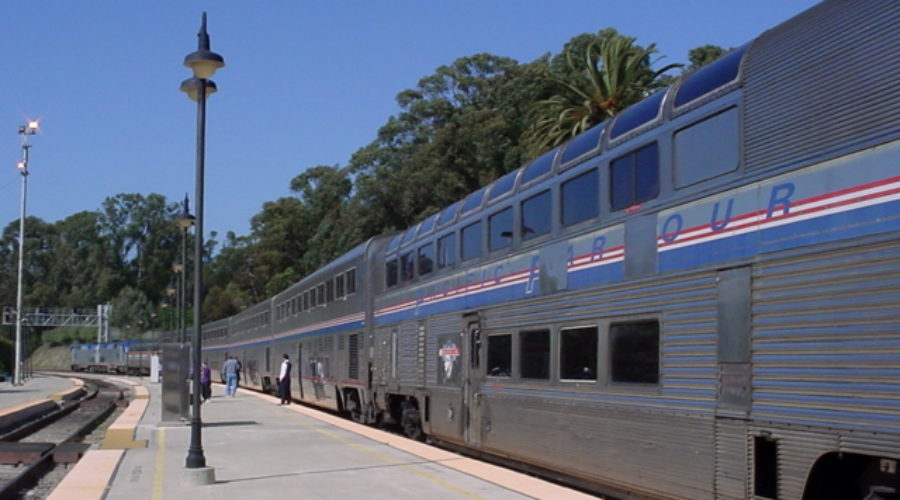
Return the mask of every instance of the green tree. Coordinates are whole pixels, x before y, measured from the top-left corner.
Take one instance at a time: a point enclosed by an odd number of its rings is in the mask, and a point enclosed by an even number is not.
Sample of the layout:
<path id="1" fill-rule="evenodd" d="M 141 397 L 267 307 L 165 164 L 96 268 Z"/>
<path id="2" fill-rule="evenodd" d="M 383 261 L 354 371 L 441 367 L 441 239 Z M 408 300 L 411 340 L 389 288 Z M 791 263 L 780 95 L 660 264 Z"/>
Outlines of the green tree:
<path id="1" fill-rule="evenodd" d="M 136 338 L 146 331 L 152 328 L 154 321 L 154 306 L 143 292 L 127 285 L 112 301 L 112 310 L 110 320 L 110 325 L 120 328 L 128 339 Z"/>
<path id="2" fill-rule="evenodd" d="M 670 64 L 657 69 L 652 68 L 657 61 L 651 58 L 657 51 L 654 43 L 644 47 L 635 44 L 636 38 L 621 35 L 612 28 L 600 31 L 590 42 L 582 34 L 566 46 L 564 63 L 554 61 L 550 68 L 562 68 L 555 71 L 548 69 L 541 77 L 556 87 L 556 94 L 535 103 L 530 111 L 531 126 L 522 138 L 533 157 L 558 145 L 617 114 L 629 106 L 643 99 L 666 83 L 660 79 L 665 72 L 682 66 L 678 64 Z"/>
<path id="3" fill-rule="evenodd" d="M 734 49 L 725 49 L 719 46 L 713 45 L 704 45 L 690 50 L 688 57 L 690 64 L 686 69 L 685 72 L 691 72 L 712 62 Z"/>

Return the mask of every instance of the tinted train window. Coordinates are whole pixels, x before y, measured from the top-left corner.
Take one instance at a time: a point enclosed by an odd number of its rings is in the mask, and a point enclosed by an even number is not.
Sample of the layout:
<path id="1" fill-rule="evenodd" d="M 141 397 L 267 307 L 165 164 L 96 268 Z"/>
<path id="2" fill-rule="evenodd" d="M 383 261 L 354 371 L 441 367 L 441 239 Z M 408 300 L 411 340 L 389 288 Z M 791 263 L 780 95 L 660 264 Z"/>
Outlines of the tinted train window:
<path id="1" fill-rule="evenodd" d="M 610 197 L 613 210 L 619 210 L 656 197 L 659 191 L 659 172 L 658 147 L 655 142 L 649 145 L 629 153 L 612 161 L 610 165 L 611 190 Z"/>
<path id="2" fill-rule="evenodd" d="M 434 215 L 422 222 L 419 232 L 420 236 L 424 235 L 430 232 L 434 228 L 434 224 L 437 217 L 437 215 Z"/>
<path id="3" fill-rule="evenodd" d="M 414 267 L 415 261 L 413 252 L 407 252 L 401 256 L 400 265 L 400 282 L 405 284 L 412 280 L 414 276 Z"/>
<path id="4" fill-rule="evenodd" d="M 319 301 L 317 296 L 317 292 L 315 288 L 311 288 L 309 291 L 310 295 L 311 308 L 315 308 L 319 305 Z"/>
<path id="5" fill-rule="evenodd" d="M 659 115 L 660 105 L 666 93 L 664 89 L 625 109 L 616 119 L 611 130 L 610 138 L 614 139 L 623 135 L 653 120 Z"/>
<path id="6" fill-rule="evenodd" d="M 356 269 L 349 269 L 345 274 L 345 279 L 347 295 L 352 294 L 356 292 Z"/>
<path id="7" fill-rule="evenodd" d="M 563 329 L 560 333 L 560 378 L 568 380 L 596 380 L 598 343 L 598 329 L 594 327 Z"/>
<path id="8" fill-rule="evenodd" d="M 461 234 L 462 260 L 465 261 L 480 256 L 482 252 L 482 225 L 480 221 L 469 225 L 462 229 Z"/>
<path id="9" fill-rule="evenodd" d="M 535 160 L 526 167 L 522 175 L 521 184 L 524 185 L 536 179 L 545 175 L 550 172 L 555 155 L 558 150 L 553 150 L 543 155 Z"/>
<path id="10" fill-rule="evenodd" d="M 303 307 L 304 311 L 306 311 L 310 309 L 310 295 L 308 289 L 303 295 Z"/>
<path id="11" fill-rule="evenodd" d="M 326 303 L 325 287 L 324 283 L 320 283 L 317 287 L 317 292 L 316 294 L 318 299 L 317 301 L 319 305 L 325 305 Z"/>
<path id="12" fill-rule="evenodd" d="M 606 121 L 590 129 L 575 137 L 566 147 L 562 154 L 560 162 L 565 164 L 593 150 L 599 148 L 599 140 L 606 126 Z"/>
<path id="13" fill-rule="evenodd" d="M 418 224 L 409 229 L 404 233 L 400 244 L 401 246 L 405 245 L 415 239 L 416 233 L 418 228 Z"/>
<path id="14" fill-rule="evenodd" d="M 514 171 L 505 175 L 493 183 L 489 196 L 489 200 L 493 200 L 511 191 L 514 186 L 516 177 L 519 171 Z"/>
<path id="15" fill-rule="evenodd" d="M 454 265 L 456 262 L 456 233 L 449 233 L 438 240 L 437 253 L 438 251 L 437 260 L 438 268 L 440 269 Z"/>
<path id="16" fill-rule="evenodd" d="M 441 226 L 448 224 L 454 220 L 462 202 L 461 201 L 457 201 L 441 213 L 438 219 L 438 225 Z"/>
<path id="17" fill-rule="evenodd" d="M 609 333 L 611 368 L 611 379 L 615 382 L 652 383 L 659 383 L 659 323 L 655 320 L 611 324 Z"/>
<path id="18" fill-rule="evenodd" d="M 738 113 L 735 107 L 676 132 L 674 144 L 674 158 L 675 184 L 678 188 L 693 184 L 735 170 L 738 166 Z"/>
<path id="19" fill-rule="evenodd" d="M 385 283 L 386 287 L 392 287 L 397 285 L 398 281 L 398 275 L 399 267 L 397 258 L 392 258 L 386 262 L 385 267 Z"/>
<path id="20" fill-rule="evenodd" d="M 551 232 L 552 227 L 552 207 L 551 192 L 547 190 L 532 197 L 522 202 L 521 207 L 522 222 L 521 227 L 523 241 Z"/>
<path id="21" fill-rule="evenodd" d="M 481 206 L 482 201 L 484 193 L 486 188 L 483 187 L 471 194 L 467 197 L 463 206 L 462 211 L 463 214 L 467 213 Z"/>
<path id="22" fill-rule="evenodd" d="M 510 377 L 512 370 L 512 336 L 508 334 L 502 335 L 494 335 L 488 337 L 488 345 L 487 368 L 489 376 L 506 377 Z"/>
<path id="23" fill-rule="evenodd" d="M 334 285 L 332 280 L 328 280 L 327 282 L 326 280 L 326 302 L 330 302 L 334 301 Z"/>
<path id="24" fill-rule="evenodd" d="M 737 79 L 739 72 L 741 59 L 748 45 L 745 45 L 694 72 L 686 78 L 679 88 L 674 101 L 675 108 L 684 105 L 700 97 Z"/>
<path id="25" fill-rule="evenodd" d="M 561 192 L 562 200 L 562 222 L 563 226 L 571 225 L 597 216 L 599 208 L 599 173 L 598 169 L 593 169 L 563 183 Z"/>
<path id="26" fill-rule="evenodd" d="M 512 208 L 510 207 L 490 216 L 488 220 L 489 230 L 489 244 L 490 252 L 511 246 L 513 235 L 513 217 Z"/>
<path id="27" fill-rule="evenodd" d="M 418 274 L 421 276 L 427 275 L 433 271 L 434 259 L 434 247 L 433 243 L 429 243 L 429 244 L 422 246 L 418 249 Z"/>
<path id="28" fill-rule="evenodd" d="M 344 275 L 342 274 L 334 278 L 335 284 L 335 290 L 336 298 L 341 298 L 345 296 L 344 287 Z"/>
<path id="29" fill-rule="evenodd" d="M 520 332 L 520 360 L 521 374 L 522 378 L 535 379 L 549 379 L 550 362 L 550 336 L 548 330 L 540 330 L 538 331 L 526 331 Z"/>

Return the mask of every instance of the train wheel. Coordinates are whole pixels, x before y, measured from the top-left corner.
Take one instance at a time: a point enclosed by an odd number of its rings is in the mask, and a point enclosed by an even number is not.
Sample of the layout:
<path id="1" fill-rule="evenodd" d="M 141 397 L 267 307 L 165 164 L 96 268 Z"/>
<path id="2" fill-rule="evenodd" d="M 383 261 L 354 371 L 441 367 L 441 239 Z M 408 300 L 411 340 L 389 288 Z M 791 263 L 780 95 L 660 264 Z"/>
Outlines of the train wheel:
<path id="1" fill-rule="evenodd" d="M 413 404 L 408 402 L 404 402 L 401 420 L 401 426 L 405 435 L 411 439 L 417 440 L 421 440 L 425 437 L 420 424 L 420 414 L 417 407 Z"/>

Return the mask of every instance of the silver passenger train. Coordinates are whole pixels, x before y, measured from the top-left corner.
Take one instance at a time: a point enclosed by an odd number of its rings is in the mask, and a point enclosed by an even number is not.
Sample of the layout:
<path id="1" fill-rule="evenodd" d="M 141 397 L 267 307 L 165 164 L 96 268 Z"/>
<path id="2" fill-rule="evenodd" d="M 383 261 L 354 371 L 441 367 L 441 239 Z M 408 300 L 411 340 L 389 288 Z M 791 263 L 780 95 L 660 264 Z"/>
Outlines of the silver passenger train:
<path id="1" fill-rule="evenodd" d="M 900 56 L 900 2 L 893 0 L 832 0 L 821 3 L 585 133 L 400 234 L 374 237 L 272 298 L 230 318 L 203 326 L 203 356 L 217 370 L 227 355 L 236 355 L 245 367 L 243 384 L 272 391 L 282 353 L 295 361 L 294 397 L 304 402 L 339 411 L 362 423 L 399 423 L 406 434 L 514 462 L 595 491 L 645 498 L 698 499 L 900 498 Z"/>

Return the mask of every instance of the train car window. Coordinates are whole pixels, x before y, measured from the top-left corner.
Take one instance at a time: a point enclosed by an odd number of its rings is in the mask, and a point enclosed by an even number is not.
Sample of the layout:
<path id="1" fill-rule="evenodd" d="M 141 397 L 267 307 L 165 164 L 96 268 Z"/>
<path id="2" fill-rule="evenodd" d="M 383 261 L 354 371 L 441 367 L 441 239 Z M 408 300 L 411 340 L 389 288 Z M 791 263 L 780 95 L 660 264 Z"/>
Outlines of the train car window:
<path id="1" fill-rule="evenodd" d="M 525 379 L 549 379 L 550 369 L 550 334 L 549 330 L 539 330 L 535 331 L 524 331 L 520 332 L 520 363 L 521 377 Z"/>
<path id="2" fill-rule="evenodd" d="M 405 285 L 413 279 L 414 273 L 415 258 L 414 253 L 410 251 L 402 255 L 400 259 L 400 283 Z"/>
<path id="3" fill-rule="evenodd" d="M 345 274 L 345 278 L 347 293 L 347 295 L 354 294 L 356 291 L 356 272 L 355 268 L 348 270 Z"/>
<path id="4" fill-rule="evenodd" d="M 326 295 L 326 302 L 333 302 L 335 298 L 334 289 L 334 285 L 333 280 L 328 279 L 325 283 Z"/>
<path id="5" fill-rule="evenodd" d="M 303 293 L 303 310 L 307 312 L 310 308 L 310 295 L 308 290 Z"/>
<path id="6" fill-rule="evenodd" d="M 456 249 L 456 232 L 452 232 L 438 239 L 437 246 L 437 263 L 439 270 L 450 266 L 455 265 L 457 252 Z"/>
<path id="7" fill-rule="evenodd" d="M 674 171 L 676 188 L 680 188 L 733 171 L 738 167 L 739 161 L 738 112 L 736 108 L 731 108 L 725 111 L 676 132 L 674 142 Z"/>
<path id="8" fill-rule="evenodd" d="M 660 114 L 661 103 L 666 93 L 666 89 L 663 89 L 635 104 L 629 107 L 617 116 L 612 126 L 610 139 L 613 140 L 635 129 L 656 119 Z"/>
<path id="9" fill-rule="evenodd" d="M 398 260 L 396 257 L 388 260 L 385 264 L 385 286 L 389 288 L 398 285 L 398 277 L 399 267 Z"/>
<path id="10" fill-rule="evenodd" d="M 728 54 L 690 74 L 683 82 L 679 88 L 675 97 L 674 104 L 676 108 L 689 103 L 705 95 L 734 81 L 738 78 L 742 58 L 749 44 L 736 49 Z"/>
<path id="11" fill-rule="evenodd" d="M 463 201 L 458 201 L 451 205 L 442 212 L 440 214 L 437 222 L 439 226 L 443 226 L 455 220 L 458 211 Z"/>
<path id="12" fill-rule="evenodd" d="M 602 134 L 606 127 L 607 121 L 597 125 L 577 136 L 568 143 L 563 151 L 559 162 L 563 165 L 568 164 L 590 153 L 599 149 Z"/>
<path id="13" fill-rule="evenodd" d="M 613 210 L 621 210 L 643 201 L 651 199 L 657 196 L 659 191 L 659 156 L 657 142 L 653 143 L 631 152 L 614 160 L 610 163 L 610 197 Z"/>
<path id="14" fill-rule="evenodd" d="M 655 319 L 612 324 L 609 331 L 611 378 L 612 382 L 624 382 L 654 384 L 659 382 L 659 323 Z"/>
<path id="15" fill-rule="evenodd" d="M 472 193 L 466 198 L 462 208 L 462 214 L 468 213 L 480 207 L 485 193 L 486 187 L 483 187 L 478 190 Z"/>
<path id="16" fill-rule="evenodd" d="M 560 332 L 560 378 L 564 380 L 596 380 L 597 369 L 598 335 L 597 327 L 564 328 Z"/>
<path id="17" fill-rule="evenodd" d="M 318 303 L 319 305 L 323 306 L 327 303 L 327 298 L 325 294 L 325 287 L 324 283 L 320 283 L 317 287 L 317 291 Z"/>
<path id="18" fill-rule="evenodd" d="M 480 256 L 482 252 L 482 222 L 478 221 L 463 228 L 461 232 L 461 241 L 462 261 L 464 261 Z"/>
<path id="19" fill-rule="evenodd" d="M 497 377 L 510 377 L 512 372 L 512 336 L 508 334 L 494 335 L 488 337 L 487 360 L 487 375 Z"/>
<path id="20" fill-rule="evenodd" d="M 515 184 L 515 180 L 518 173 L 518 169 L 505 175 L 494 182 L 490 188 L 490 193 L 488 199 L 490 201 L 494 200 L 512 191 Z"/>
<path id="21" fill-rule="evenodd" d="M 296 314 L 296 303 L 293 299 L 289 302 L 290 306 L 290 314 Z"/>
<path id="22" fill-rule="evenodd" d="M 316 292 L 315 288 L 311 288 L 310 290 L 309 288 L 310 300 L 310 309 L 317 307 L 318 303 L 317 304 L 317 299 Z"/>
<path id="23" fill-rule="evenodd" d="M 594 168 L 563 183 L 561 188 L 562 226 L 568 226 L 597 216 L 599 212 L 599 170 Z"/>
<path id="24" fill-rule="evenodd" d="M 431 216 L 421 223 L 420 229 L 418 234 L 421 236 L 429 233 L 433 230 L 435 221 L 437 217 L 437 214 Z"/>
<path id="25" fill-rule="evenodd" d="M 520 183 L 521 185 L 525 185 L 539 178 L 544 176 L 550 172 L 552 167 L 553 161 L 558 149 L 555 149 L 539 157 L 527 166 L 524 171 Z"/>
<path id="26" fill-rule="evenodd" d="M 431 273 L 433 271 L 434 261 L 434 243 L 429 243 L 418 248 L 418 272 L 419 276 L 424 276 Z"/>
<path id="27" fill-rule="evenodd" d="M 523 240 L 527 240 L 550 232 L 552 228 L 552 207 L 551 190 L 546 190 L 523 201 L 521 205 L 521 232 Z"/>
<path id="28" fill-rule="evenodd" d="M 488 219 L 489 241 L 489 249 L 491 252 L 509 247 L 511 244 L 514 236 L 513 229 L 513 217 L 512 206 L 491 215 Z"/>
<path id="29" fill-rule="evenodd" d="M 335 295 L 337 299 L 343 298 L 345 296 L 344 283 L 344 278 L 345 278 L 344 274 L 340 274 L 334 278 L 335 286 Z"/>
<path id="30" fill-rule="evenodd" d="M 415 238 L 419 225 L 415 225 L 410 228 L 404 233 L 401 241 L 400 246 L 404 246 L 415 239 Z"/>
<path id="31" fill-rule="evenodd" d="M 398 235 L 392 239 L 389 244 L 387 249 L 387 253 L 390 253 L 398 248 L 399 248 L 403 235 Z"/>

